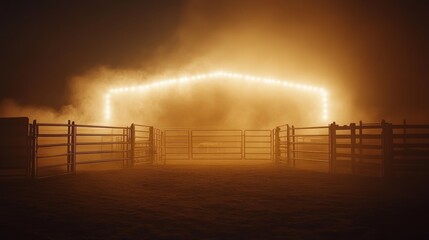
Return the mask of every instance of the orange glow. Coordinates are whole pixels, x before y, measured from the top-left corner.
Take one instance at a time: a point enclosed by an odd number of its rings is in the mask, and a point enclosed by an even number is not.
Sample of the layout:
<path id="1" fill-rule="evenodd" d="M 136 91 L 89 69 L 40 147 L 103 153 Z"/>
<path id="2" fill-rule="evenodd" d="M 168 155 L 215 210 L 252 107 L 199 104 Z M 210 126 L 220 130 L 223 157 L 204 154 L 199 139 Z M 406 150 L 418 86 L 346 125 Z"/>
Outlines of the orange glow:
<path id="1" fill-rule="evenodd" d="M 264 78 L 260 77 L 235 73 L 218 71 L 212 73 L 181 77 L 176 79 L 170 79 L 155 81 L 137 86 L 133 86 L 113 88 L 109 90 L 105 97 L 104 117 L 107 120 L 111 119 L 112 114 L 111 107 L 111 98 L 118 93 L 138 92 L 143 93 L 146 91 L 163 86 L 170 86 L 174 84 L 187 84 L 196 81 L 203 80 L 205 81 L 222 78 L 226 78 L 241 81 L 245 81 L 266 84 L 273 84 L 281 86 L 287 89 L 291 89 L 299 91 L 305 91 L 320 95 L 322 99 L 321 112 L 320 118 L 326 121 L 328 118 L 328 93 L 324 88 L 286 81 L 268 78 Z"/>

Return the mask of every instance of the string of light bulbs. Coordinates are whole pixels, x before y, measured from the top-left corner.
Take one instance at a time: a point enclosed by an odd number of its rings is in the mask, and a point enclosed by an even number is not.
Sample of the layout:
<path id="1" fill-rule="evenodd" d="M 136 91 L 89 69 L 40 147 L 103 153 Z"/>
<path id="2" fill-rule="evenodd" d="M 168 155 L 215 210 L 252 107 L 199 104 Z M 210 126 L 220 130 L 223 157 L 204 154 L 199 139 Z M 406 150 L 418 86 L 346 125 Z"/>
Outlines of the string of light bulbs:
<path id="1" fill-rule="evenodd" d="M 168 86 L 180 83 L 187 83 L 199 80 L 206 80 L 218 78 L 223 78 L 268 84 L 278 85 L 283 87 L 300 91 L 306 91 L 315 93 L 320 95 L 322 101 L 321 116 L 323 120 L 328 120 L 328 93 L 324 88 L 303 84 L 269 78 L 265 78 L 249 75 L 219 71 L 217 72 L 188 76 L 184 76 L 179 78 L 169 79 L 151 82 L 143 84 L 124 87 L 112 88 L 105 95 L 105 99 L 104 118 L 107 120 L 111 119 L 112 115 L 111 102 L 111 98 L 116 95 L 129 92 L 136 93 L 143 93 L 157 87 Z"/>

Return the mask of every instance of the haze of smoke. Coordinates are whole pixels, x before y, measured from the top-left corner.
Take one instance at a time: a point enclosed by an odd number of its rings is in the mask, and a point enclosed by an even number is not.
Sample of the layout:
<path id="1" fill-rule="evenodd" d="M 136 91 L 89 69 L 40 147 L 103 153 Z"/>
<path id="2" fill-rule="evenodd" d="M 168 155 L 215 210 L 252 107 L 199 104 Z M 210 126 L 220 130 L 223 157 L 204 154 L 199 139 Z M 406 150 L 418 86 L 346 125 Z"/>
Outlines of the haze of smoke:
<path id="1" fill-rule="evenodd" d="M 0 102 L 0 117 L 28 117 L 32 120 L 41 120 L 44 122 L 54 123 L 58 123 L 62 122 L 63 123 L 69 119 L 79 119 L 79 117 L 76 113 L 76 109 L 71 106 L 66 106 L 62 107 L 62 109 L 58 111 L 47 107 L 24 106 L 11 99 L 6 99 Z"/>
<path id="2" fill-rule="evenodd" d="M 175 32 L 171 33 L 171 40 L 158 47 L 151 59 L 142 59 L 142 69 L 120 69 L 96 66 L 93 70 L 70 79 L 70 105 L 58 111 L 28 107 L 9 102 L 2 103 L 1 114 L 7 116 L 22 114 L 45 121 L 63 121 L 71 119 L 87 123 L 103 123 L 104 94 L 111 87 L 135 85 L 148 81 L 220 70 L 228 70 L 262 76 L 271 77 L 325 87 L 329 92 L 329 104 L 330 120 L 345 123 L 361 120 L 368 121 L 378 121 L 382 118 L 401 119 L 402 115 L 388 109 L 381 108 L 372 95 L 377 94 L 376 90 L 363 88 L 360 84 L 360 79 L 366 77 L 359 62 L 360 49 L 352 47 L 356 33 L 351 34 L 344 14 L 330 14 L 339 8 L 325 5 L 306 7 L 299 3 L 295 3 L 248 1 L 244 5 L 229 1 L 219 1 L 209 4 L 190 0 L 183 10 L 181 21 Z M 125 125 L 133 122 L 166 127 L 273 127 L 277 124 L 288 123 L 298 125 L 306 124 L 310 125 L 319 124 L 320 103 L 317 99 L 285 91 L 281 92 L 271 89 L 264 92 L 257 87 L 245 88 L 240 84 L 208 85 L 203 87 L 198 85 L 177 87 L 160 91 L 154 91 L 144 96 L 115 99 L 113 103 L 116 124 Z"/>

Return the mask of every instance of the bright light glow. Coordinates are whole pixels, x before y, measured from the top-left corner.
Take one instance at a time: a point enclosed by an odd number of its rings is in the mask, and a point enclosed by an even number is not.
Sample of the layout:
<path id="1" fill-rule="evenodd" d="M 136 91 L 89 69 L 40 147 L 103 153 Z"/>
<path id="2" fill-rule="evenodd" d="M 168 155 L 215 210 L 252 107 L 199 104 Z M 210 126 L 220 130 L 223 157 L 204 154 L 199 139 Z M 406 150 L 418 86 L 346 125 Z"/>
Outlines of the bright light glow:
<path id="1" fill-rule="evenodd" d="M 137 87 L 136 86 L 122 87 L 109 89 L 107 94 L 105 96 L 105 106 L 104 115 L 106 120 L 109 120 L 111 117 L 111 97 L 119 93 L 131 91 L 134 92 L 143 92 L 152 88 L 157 87 L 164 86 L 168 86 L 172 85 L 176 83 L 188 83 L 197 80 L 204 80 L 215 79 L 220 77 L 225 78 L 235 79 L 241 81 L 261 82 L 267 84 L 276 84 L 284 86 L 285 88 L 292 89 L 299 91 L 315 92 L 315 94 L 319 94 L 322 99 L 321 110 L 321 117 L 324 121 L 328 119 L 328 94 L 326 90 L 322 88 L 314 86 L 306 85 L 298 83 L 294 83 L 287 81 L 278 80 L 274 80 L 270 78 L 262 78 L 255 76 L 220 71 L 211 73 L 189 76 L 183 76 L 177 79 L 170 79 L 164 80 L 143 84 Z"/>

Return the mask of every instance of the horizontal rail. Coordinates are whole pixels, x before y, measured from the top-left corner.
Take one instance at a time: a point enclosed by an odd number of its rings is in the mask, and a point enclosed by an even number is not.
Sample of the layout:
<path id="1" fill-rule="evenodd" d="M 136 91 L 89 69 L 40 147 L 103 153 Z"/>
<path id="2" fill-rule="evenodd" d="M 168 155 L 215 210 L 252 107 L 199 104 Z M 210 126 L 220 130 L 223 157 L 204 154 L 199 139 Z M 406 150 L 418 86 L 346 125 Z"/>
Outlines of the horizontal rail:
<path id="1" fill-rule="evenodd" d="M 327 129 L 330 127 L 328 126 L 317 126 L 315 127 L 291 127 L 291 129 L 299 130 L 303 130 L 318 129 Z"/>
<path id="2" fill-rule="evenodd" d="M 326 134 L 297 134 L 295 135 L 291 134 L 290 137 L 327 137 L 330 135 Z"/>
<path id="3" fill-rule="evenodd" d="M 75 135 L 78 137 L 99 137 L 97 136 L 104 137 L 113 137 L 117 136 L 115 137 L 124 136 L 128 136 L 128 134 L 115 134 L 99 133 L 79 133 Z"/>
<path id="4" fill-rule="evenodd" d="M 137 133 L 141 132 L 145 133 L 149 133 L 151 131 L 149 129 L 145 130 L 139 130 L 135 129 L 137 130 L 133 130 Z"/>
<path id="5" fill-rule="evenodd" d="M 252 149 L 270 149 L 273 147 L 269 146 L 271 147 L 247 147 L 245 148 Z"/>
<path id="6" fill-rule="evenodd" d="M 82 155 L 95 154 L 99 154 L 116 153 L 122 153 L 129 152 L 129 150 L 114 150 L 112 151 L 81 151 L 75 153 L 78 155 Z"/>
<path id="7" fill-rule="evenodd" d="M 396 148 L 429 148 L 429 143 L 393 143 L 393 147 Z"/>
<path id="8" fill-rule="evenodd" d="M 205 137 L 226 137 L 224 138 L 231 137 L 242 137 L 245 135 L 191 135 L 192 138 Z"/>
<path id="9" fill-rule="evenodd" d="M 330 144 L 328 143 L 323 143 L 307 142 L 290 142 L 291 145 L 320 145 L 327 146 Z"/>
<path id="10" fill-rule="evenodd" d="M 72 126 L 72 124 L 62 123 L 37 123 L 36 126 L 41 126 L 46 127 L 44 126 L 60 127 L 65 127 Z"/>
<path id="11" fill-rule="evenodd" d="M 380 134 L 356 134 L 356 138 L 361 137 L 359 138 L 368 139 L 381 139 L 382 135 Z"/>
<path id="12" fill-rule="evenodd" d="M 373 145 L 361 144 L 363 145 L 357 144 L 335 144 L 336 148 L 353 148 L 353 147 L 357 149 L 382 149 L 382 146 L 380 145 Z"/>
<path id="13" fill-rule="evenodd" d="M 295 158 L 292 160 L 306 161 L 317 162 L 328 163 L 328 160 L 317 159 L 305 158 Z"/>
<path id="14" fill-rule="evenodd" d="M 138 124 L 134 124 L 134 126 L 139 127 L 153 127 L 151 126 Z"/>
<path id="15" fill-rule="evenodd" d="M 328 154 L 331 152 L 325 151 L 313 151 L 309 150 L 311 151 L 301 150 L 292 150 L 289 152 L 302 153 L 311 153 L 324 154 Z"/>
<path id="16" fill-rule="evenodd" d="M 77 142 L 76 145 L 81 146 L 90 145 L 88 146 L 97 145 L 114 145 L 112 144 L 122 145 L 129 144 L 129 142 L 125 142 L 124 141 L 120 142 L 81 142 Z"/>
<path id="17" fill-rule="evenodd" d="M 193 149 L 205 148 L 208 149 L 240 149 L 243 147 L 239 146 L 235 147 L 231 147 L 225 146 L 226 147 L 216 146 L 192 146 Z"/>
<path id="18" fill-rule="evenodd" d="M 68 137 L 73 135 L 70 134 L 57 134 L 51 133 L 53 134 L 37 134 L 37 137 Z"/>
<path id="19" fill-rule="evenodd" d="M 149 137 L 147 136 L 135 136 L 135 139 L 148 139 L 145 141 L 149 141 Z"/>
<path id="20" fill-rule="evenodd" d="M 87 161 L 80 161 L 76 163 L 77 165 L 92 164 L 98 163 L 113 162 L 117 162 L 129 160 L 129 158 L 119 158 L 115 159 L 103 159 Z"/>
<path id="21" fill-rule="evenodd" d="M 336 157 L 342 157 L 349 158 L 353 157 L 357 159 L 382 159 L 383 157 L 383 155 L 377 155 L 361 154 L 342 153 L 336 153 Z"/>
<path id="22" fill-rule="evenodd" d="M 398 125 L 394 125 L 396 124 L 392 125 L 392 128 L 395 129 L 429 129 L 429 125 L 420 125 L 414 124 Z"/>
<path id="23" fill-rule="evenodd" d="M 55 164 L 49 165 L 39 166 L 39 169 L 47 169 L 59 167 L 69 166 L 73 165 L 70 163 L 63 163 L 59 164 Z"/>
<path id="24" fill-rule="evenodd" d="M 208 154 L 212 155 L 214 154 L 219 155 L 223 154 L 221 155 L 236 155 L 244 153 L 241 151 L 237 152 L 239 151 L 235 152 L 224 153 L 226 152 L 219 153 L 213 152 L 214 153 L 210 152 L 210 153 L 205 152 L 199 153 L 193 152 L 192 155 L 208 155 Z M 187 153 L 182 153 L 185 154 Z"/>
<path id="25" fill-rule="evenodd" d="M 363 149 L 363 150 L 366 149 L 377 149 L 379 150 L 383 148 L 383 146 L 381 145 L 376 145 L 362 144 L 358 145 L 360 144 L 356 145 L 356 148 Z"/>
<path id="26" fill-rule="evenodd" d="M 70 146 L 73 144 L 69 143 L 58 143 L 56 144 L 38 144 L 37 147 L 40 148 L 58 147 L 65 146 Z"/>
<path id="27" fill-rule="evenodd" d="M 193 129 L 188 131 L 192 132 L 243 132 L 243 130 L 241 129 Z M 168 129 L 167 131 L 169 131 Z"/>
<path id="28" fill-rule="evenodd" d="M 62 157 L 72 155 L 71 153 L 64 153 L 62 154 L 46 155 L 38 155 L 36 156 L 38 160 L 39 159 L 50 158 L 58 157 Z"/>
<path id="29" fill-rule="evenodd" d="M 392 135 L 394 139 L 404 139 L 402 138 L 411 139 L 429 139 L 429 134 L 420 134 L 418 133 L 412 134 L 406 133 L 408 134 L 394 134 Z"/>
<path id="30" fill-rule="evenodd" d="M 125 127 L 113 126 L 109 126 L 93 125 L 87 125 L 77 124 L 73 126 L 76 126 L 74 127 L 87 128 L 94 128 L 111 129 L 118 129 L 125 130 L 129 129 L 129 127 Z"/>
<path id="31" fill-rule="evenodd" d="M 259 138 L 264 137 L 265 138 L 272 137 L 272 135 L 244 135 L 245 138 L 254 137 L 254 138 L 257 137 Z"/>

